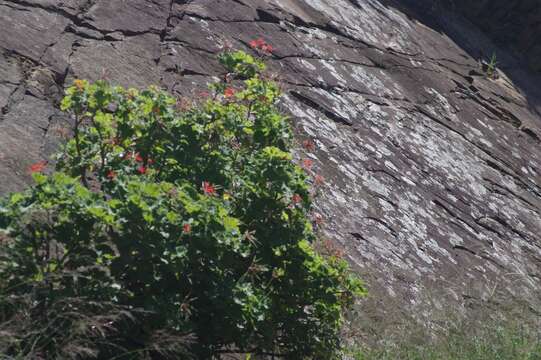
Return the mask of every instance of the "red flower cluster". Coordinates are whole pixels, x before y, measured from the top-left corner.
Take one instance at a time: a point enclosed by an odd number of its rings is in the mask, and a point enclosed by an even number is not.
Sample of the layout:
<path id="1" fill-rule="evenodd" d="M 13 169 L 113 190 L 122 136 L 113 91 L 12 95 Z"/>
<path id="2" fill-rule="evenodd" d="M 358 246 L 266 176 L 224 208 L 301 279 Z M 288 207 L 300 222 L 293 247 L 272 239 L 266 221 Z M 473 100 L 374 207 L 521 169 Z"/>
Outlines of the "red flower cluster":
<path id="1" fill-rule="evenodd" d="M 303 147 L 307 150 L 309 151 L 313 151 L 315 149 L 315 145 L 313 141 L 309 140 L 304 140 L 303 143 Z"/>
<path id="2" fill-rule="evenodd" d="M 311 169 L 313 165 L 313 161 L 310 159 L 305 159 L 301 162 L 303 163 L 303 167 L 308 170 L 310 170 Z"/>
<path id="3" fill-rule="evenodd" d="M 124 155 L 124 159 L 127 160 L 133 159 L 131 158 L 134 157 L 135 161 L 138 162 L 144 162 L 144 157 L 138 152 L 134 154 L 132 152 L 128 152 Z M 153 160 L 149 158 L 147 159 L 147 163 L 152 164 L 153 162 Z"/>
<path id="4" fill-rule="evenodd" d="M 235 89 L 231 88 L 232 87 L 227 87 L 224 92 L 224 95 L 227 99 L 227 97 L 231 97 L 235 95 Z"/>
<path id="5" fill-rule="evenodd" d="M 115 171 L 111 170 L 107 173 L 106 177 L 111 180 L 115 179 L 117 175 Z"/>
<path id="6" fill-rule="evenodd" d="M 302 202 L 302 197 L 298 194 L 294 194 L 292 197 L 292 202 L 293 204 L 297 204 Z"/>
<path id="7" fill-rule="evenodd" d="M 314 179 L 314 184 L 317 186 L 323 185 L 325 181 L 324 177 L 320 175 L 316 175 Z"/>
<path id="8" fill-rule="evenodd" d="M 273 52 L 273 48 L 272 45 L 266 43 L 264 39 L 260 38 L 258 39 L 252 40 L 249 44 L 253 49 L 260 50 L 268 54 L 270 54 Z"/>
<path id="9" fill-rule="evenodd" d="M 124 156 L 124 160 L 129 160 L 133 157 L 135 161 L 139 163 L 143 163 L 145 162 L 145 158 L 138 152 L 134 154 L 130 153 L 132 152 L 127 152 Z M 147 170 L 147 167 L 143 164 L 141 164 L 141 165 L 137 167 L 136 171 L 140 174 L 146 174 Z M 146 160 L 146 164 L 150 165 L 154 163 L 154 160 L 153 160 L 149 158 L 147 159 Z M 110 175 L 114 177 L 116 174 L 109 172 L 111 173 L 108 173 L 107 177 L 111 179 Z"/>
<path id="10" fill-rule="evenodd" d="M 211 195 L 209 196 L 215 195 L 216 191 L 214 185 L 213 185 L 206 181 L 205 180 L 202 184 L 202 189 L 205 195 Z"/>
<path id="11" fill-rule="evenodd" d="M 188 223 L 187 223 L 183 225 L 183 233 L 188 234 L 191 232 L 191 225 Z"/>
<path id="12" fill-rule="evenodd" d="M 45 168 L 46 167 L 48 162 L 45 160 L 41 161 L 40 161 L 31 165 L 28 170 L 31 173 L 42 172 Z"/>

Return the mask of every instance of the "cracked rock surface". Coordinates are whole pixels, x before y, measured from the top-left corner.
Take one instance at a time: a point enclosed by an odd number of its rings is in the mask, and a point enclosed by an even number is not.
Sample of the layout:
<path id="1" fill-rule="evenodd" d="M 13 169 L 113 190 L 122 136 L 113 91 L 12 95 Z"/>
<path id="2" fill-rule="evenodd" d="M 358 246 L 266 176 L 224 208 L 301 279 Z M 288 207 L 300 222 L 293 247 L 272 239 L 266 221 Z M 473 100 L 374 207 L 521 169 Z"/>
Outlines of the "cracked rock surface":
<path id="1" fill-rule="evenodd" d="M 0 0 L 0 194 L 19 190 L 30 184 L 27 165 L 47 157 L 61 141 L 62 127 L 69 119 L 57 109 L 63 90 L 75 78 L 99 79 L 104 77 L 118 85 L 140 87 L 156 84 L 182 97 L 197 94 L 222 71 L 214 56 L 227 44 L 244 50 L 251 39 L 262 37 L 276 49 L 268 63 L 286 90 L 281 106 L 289 112 L 299 140 L 313 139 L 317 150 L 306 154 L 300 145 L 296 156 L 313 158 L 315 171 L 327 180 L 316 202 L 316 211 L 326 219 L 321 235 L 334 240 L 375 292 L 410 307 L 422 302 L 428 290 L 443 294 L 440 305 L 449 302 L 462 306 L 498 295 L 498 299 L 534 301 L 541 284 L 541 79 L 524 64 L 537 61 L 535 44 L 525 43 L 522 55 L 492 41 L 488 19 L 477 25 L 443 7 L 423 5 L 424 1 L 339 0 Z M 486 76 L 482 62 L 494 52 L 498 53 L 498 69 L 495 77 Z M 529 20 L 536 12 L 527 7 Z M 462 13 L 466 2 L 458 2 Z"/>

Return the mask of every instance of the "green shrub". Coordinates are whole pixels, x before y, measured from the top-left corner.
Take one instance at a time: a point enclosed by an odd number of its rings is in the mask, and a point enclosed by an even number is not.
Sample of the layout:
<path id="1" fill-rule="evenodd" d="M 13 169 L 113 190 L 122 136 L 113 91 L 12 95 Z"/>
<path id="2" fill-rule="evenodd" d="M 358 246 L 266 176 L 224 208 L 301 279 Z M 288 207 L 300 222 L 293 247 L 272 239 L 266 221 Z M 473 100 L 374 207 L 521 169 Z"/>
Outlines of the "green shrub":
<path id="1" fill-rule="evenodd" d="M 289 359 L 333 359 L 340 348 L 339 335 L 343 313 L 357 297 L 365 292 L 360 281 L 350 273 L 344 260 L 314 251 L 313 244 L 316 239 L 309 220 L 310 196 L 307 175 L 291 161 L 292 134 L 285 116 L 274 106 L 280 93 L 276 84 L 264 77 L 264 62 L 240 51 L 223 53 L 219 59 L 229 72 L 223 82 L 212 85 L 206 99 L 190 103 L 152 87 L 143 91 L 113 87 L 101 80 L 93 84 L 77 79 L 60 106 L 73 116 L 73 135 L 56 159 L 56 170 L 45 176 L 45 162 L 33 165 L 35 185 L 26 192 L 14 194 L 0 204 L 0 233 L 4 235 L 0 250 L 0 321 L 8 322 L 23 312 L 32 323 L 66 329 L 85 329 L 75 343 L 85 355 L 108 359 L 126 352 L 125 358 L 168 356 L 181 359 L 189 351 L 195 358 L 208 359 L 227 352 L 281 355 Z M 4 344 L 4 354 L 37 352 L 50 359 L 66 351 L 66 333 L 62 330 L 47 334 L 23 334 Z M 65 309 L 85 316 L 62 318 L 60 322 L 51 322 L 47 310 L 62 303 Z M 91 304 L 107 304 L 111 316 L 95 312 Z M 167 346 L 154 343 L 165 338 L 172 339 Z M 104 329 L 95 331 L 96 321 Z"/>

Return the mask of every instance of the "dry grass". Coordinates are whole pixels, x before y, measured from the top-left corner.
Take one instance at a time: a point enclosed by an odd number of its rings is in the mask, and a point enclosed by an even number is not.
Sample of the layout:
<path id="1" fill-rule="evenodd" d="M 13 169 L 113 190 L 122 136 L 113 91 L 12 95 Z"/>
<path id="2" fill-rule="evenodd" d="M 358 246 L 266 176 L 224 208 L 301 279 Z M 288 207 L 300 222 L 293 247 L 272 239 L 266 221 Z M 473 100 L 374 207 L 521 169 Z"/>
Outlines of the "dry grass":
<path id="1" fill-rule="evenodd" d="M 492 296 L 475 298 L 461 303 L 453 302 L 442 293 L 444 291 L 426 290 L 426 298 L 421 303 L 405 308 L 403 299 L 391 300 L 373 293 L 370 299 L 362 304 L 356 314 L 352 314 L 346 334 L 350 344 L 345 359 L 354 360 L 541 360 L 541 313 L 537 312 L 530 301 L 519 301 L 496 291 L 492 292 Z"/>
<path id="2" fill-rule="evenodd" d="M 351 346 L 348 351 L 348 358 L 356 360 L 370 360 L 374 359 L 389 360 L 529 360 L 541 360 L 541 341 L 538 330 L 527 326 L 519 322 L 512 321 L 508 322 L 492 322 L 471 327 L 465 322 L 441 332 L 434 338 L 423 329 L 412 332 L 405 332 L 392 338 L 388 338 L 371 347 L 361 346 Z"/>

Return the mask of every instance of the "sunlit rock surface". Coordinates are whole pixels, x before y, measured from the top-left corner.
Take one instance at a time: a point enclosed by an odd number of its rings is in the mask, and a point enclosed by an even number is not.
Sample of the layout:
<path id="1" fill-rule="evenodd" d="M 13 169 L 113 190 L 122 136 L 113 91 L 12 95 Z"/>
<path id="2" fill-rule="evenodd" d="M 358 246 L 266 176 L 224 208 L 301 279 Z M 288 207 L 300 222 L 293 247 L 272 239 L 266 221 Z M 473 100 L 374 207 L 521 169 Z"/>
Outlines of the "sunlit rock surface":
<path id="1" fill-rule="evenodd" d="M 63 90 L 74 78 L 107 79 L 118 85 L 140 87 L 156 84 L 180 96 L 195 96 L 222 71 L 215 58 L 224 46 L 245 49 L 251 39 L 262 37 L 276 49 L 269 62 L 286 92 L 281 105 L 289 112 L 299 140 L 313 139 L 317 150 L 307 154 L 299 144 L 297 158 L 313 158 L 315 172 L 327 180 L 317 199 L 315 211 L 326 219 L 320 235 L 333 240 L 381 299 L 413 307 L 431 297 L 438 307 L 448 303 L 463 307 L 469 303 L 535 301 L 541 284 L 541 156 L 540 80 L 527 66 L 539 63 L 539 4 L 509 9 L 517 14 L 508 29 L 519 27 L 523 11 L 537 35 L 534 42 L 519 33 L 502 38 L 491 23 L 502 20 L 501 1 L 482 7 L 462 0 L 446 7 L 445 1 L 299 0 L 0 0 L 0 193 L 22 189 L 31 182 L 25 168 L 56 150 L 67 118 L 57 109 Z M 497 76 L 489 79 L 482 67 L 494 52 L 498 58 Z M 453 11 L 475 20 L 474 14 L 489 13 L 475 25 Z"/>

